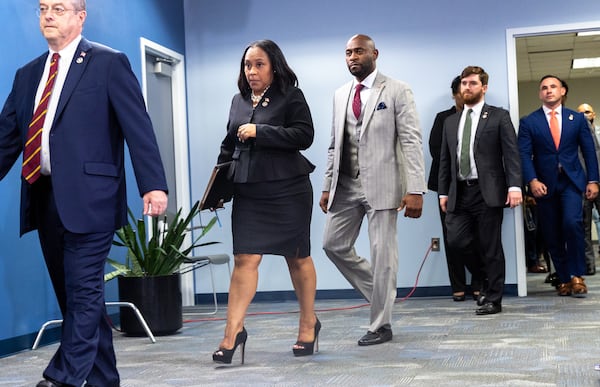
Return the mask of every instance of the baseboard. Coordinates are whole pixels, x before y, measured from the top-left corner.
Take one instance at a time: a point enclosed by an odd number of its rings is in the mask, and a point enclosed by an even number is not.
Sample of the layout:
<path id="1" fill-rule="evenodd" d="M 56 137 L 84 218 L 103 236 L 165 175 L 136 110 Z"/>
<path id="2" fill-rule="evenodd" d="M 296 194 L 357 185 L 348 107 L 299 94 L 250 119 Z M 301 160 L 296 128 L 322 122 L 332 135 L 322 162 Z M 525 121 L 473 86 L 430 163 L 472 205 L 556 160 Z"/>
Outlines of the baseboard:
<path id="1" fill-rule="evenodd" d="M 353 289 L 333 289 L 329 290 L 317 290 L 315 300 L 357 299 L 362 299 L 361 295 Z M 257 292 L 253 300 L 255 302 L 279 302 L 297 300 L 294 291 L 291 290 L 287 291 L 279 291 Z M 449 297 L 452 293 L 450 286 L 435 286 L 431 287 L 418 287 L 410 297 L 415 298 L 440 297 Z M 214 302 L 212 292 L 205 294 L 195 294 L 195 305 L 210 304 Z M 506 284 L 504 290 L 504 296 L 518 296 L 517 284 Z M 397 288 L 397 298 L 405 298 L 412 290 L 412 288 Z M 217 302 L 220 304 L 226 304 L 228 299 L 228 293 L 217 293 Z"/>
<path id="2" fill-rule="evenodd" d="M 3 340 L 0 340 L 0 359 L 25 350 L 30 350 L 32 347 L 38 334 L 38 331 L 32 333 Z M 61 325 L 55 325 L 44 330 L 44 332 L 40 339 L 38 346 L 42 346 L 52 344 L 60 341 L 61 335 Z M 119 321 L 119 313 L 109 314 L 111 321 L 118 325 Z"/>

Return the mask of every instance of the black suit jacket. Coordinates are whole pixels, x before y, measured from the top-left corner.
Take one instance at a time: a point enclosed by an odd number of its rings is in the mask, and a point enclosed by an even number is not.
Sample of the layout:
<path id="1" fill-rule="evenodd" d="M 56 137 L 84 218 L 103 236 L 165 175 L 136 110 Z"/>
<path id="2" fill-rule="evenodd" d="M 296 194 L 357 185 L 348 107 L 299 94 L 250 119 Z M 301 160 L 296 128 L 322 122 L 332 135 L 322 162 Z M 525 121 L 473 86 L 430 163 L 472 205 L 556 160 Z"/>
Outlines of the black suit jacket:
<path id="1" fill-rule="evenodd" d="M 274 85 L 268 89 L 260 103 L 253 109 L 249 94 L 246 98 L 240 94 L 234 96 L 230 110 L 226 136 L 222 143 L 218 163 L 233 160 L 232 171 L 234 183 L 244 183 L 280 180 L 308 174 L 316 168 L 299 151 L 306 149 L 312 144 L 314 136 L 314 130 L 310 111 L 303 94 L 301 90 L 295 87 L 290 87 L 284 94 Z M 256 123 L 256 138 L 248 140 L 243 143 L 237 137 L 238 127 L 247 123 Z"/>
<path id="2" fill-rule="evenodd" d="M 437 113 L 429 137 L 429 149 L 432 160 L 428 181 L 428 189 L 438 192 L 438 176 L 440 161 L 440 154 L 442 142 L 444 121 L 450 116 L 457 112 L 456 106 L 452 106 L 450 109 Z"/>
<path id="3" fill-rule="evenodd" d="M 487 206 L 492 207 L 504 207 L 509 186 L 520 187 L 522 183 L 521 174 L 521 165 L 516 133 L 508 112 L 504 109 L 484 104 L 480 116 L 476 131 L 474 143 L 474 156 L 481 192 Z M 440 159 L 439 180 L 438 194 L 448 196 L 447 211 L 453 211 L 456 204 L 458 175 L 457 152 L 458 139 L 457 135 L 461 113 L 459 112 L 445 119 Z"/>

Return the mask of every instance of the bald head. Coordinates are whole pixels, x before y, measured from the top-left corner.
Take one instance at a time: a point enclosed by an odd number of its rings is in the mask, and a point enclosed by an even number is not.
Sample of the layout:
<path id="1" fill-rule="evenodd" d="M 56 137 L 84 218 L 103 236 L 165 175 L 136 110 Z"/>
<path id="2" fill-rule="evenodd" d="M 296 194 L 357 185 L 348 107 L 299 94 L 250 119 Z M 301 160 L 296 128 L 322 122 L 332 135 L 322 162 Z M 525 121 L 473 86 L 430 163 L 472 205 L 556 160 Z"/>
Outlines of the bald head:
<path id="1" fill-rule="evenodd" d="M 376 69 L 376 60 L 378 56 L 378 51 L 375 47 L 374 41 L 368 35 L 357 34 L 350 38 L 346 46 L 346 62 L 349 70 L 359 82 L 363 80 Z"/>
<path id="2" fill-rule="evenodd" d="M 584 113 L 585 117 L 587 118 L 589 122 L 593 124 L 595 116 L 595 114 L 594 110 L 592 106 L 586 103 L 582 103 L 584 104 L 579 105 L 577 109 L 578 112 Z"/>

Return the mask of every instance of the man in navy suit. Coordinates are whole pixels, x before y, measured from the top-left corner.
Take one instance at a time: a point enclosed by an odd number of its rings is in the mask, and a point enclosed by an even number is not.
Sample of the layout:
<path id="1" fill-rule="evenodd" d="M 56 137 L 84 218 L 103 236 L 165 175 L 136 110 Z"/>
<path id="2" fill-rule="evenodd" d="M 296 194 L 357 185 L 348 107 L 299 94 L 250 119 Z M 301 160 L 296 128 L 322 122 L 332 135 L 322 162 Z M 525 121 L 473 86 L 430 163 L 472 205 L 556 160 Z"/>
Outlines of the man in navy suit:
<path id="1" fill-rule="evenodd" d="M 488 74 L 480 66 L 467 66 L 461 74 L 461 94 L 464 104 L 463 110 L 447 118 L 444 123 L 438 182 L 439 205 L 446 214 L 448 245 L 453 255 L 475 250 L 482 258 L 484 282 L 477 303 L 481 307 L 476 310 L 477 315 L 497 314 L 503 310 L 501 305 L 505 278 L 505 259 L 502 246 L 501 235 L 504 207 L 514 208 L 522 204 L 521 171 L 516 134 L 507 110 L 486 104 L 484 96 L 488 88 Z"/>
<path id="2" fill-rule="evenodd" d="M 167 185 L 155 137 L 138 83 L 124 54 L 82 38 L 81 34 L 87 14 L 85 0 L 42 0 L 39 5 L 40 29 L 48 43 L 49 51 L 17 70 L 11 91 L 0 114 L 0 179 L 7 174 L 25 147 L 32 118 L 38 116 L 37 107 L 48 98 L 46 80 L 55 79 L 42 120 L 40 160 L 37 164 L 41 175 L 31 181 L 25 172 L 21 182 L 21 234 L 37 229 L 46 264 L 63 316 L 61 344 L 44 372 L 44 379 L 38 383 L 39 387 L 66 386 L 119 386 L 111 329 L 105 318 L 104 284 L 103 279 L 105 261 L 112 244 L 114 231 L 127 222 L 127 209 L 124 164 L 124 142 L 127 142 L 140 194 L 143 198 L 144 214 L 155 216 L 164 212 L 167 204 Z M 51 59 L 58 54 L 58 70 Z"/>
<path id="3" fill-rule="evenodd" d="M 560 282 L 557 288 L 559 296 L 570 296 L 583 297 L 588 293 L 583 277 L 586 271 L 582 201 L 582 194 L 588 201 L 597 198 L 599 174 L 594 142 L 584 114 L 562 107 L 563 96 L 567 93 L 564 85 L 558 77 L 549 74 L 541 79 L 539 89 L 539 97 L 543 104 L 541 108 L 520 120 L 518 139 L 522 163 L 524 182 L 529 185 L 529 191 L 535 196 L 539 211 L 539 226 L 552 259 Z M 585 171 L 579 159 L 580 152 L 585 164 Z"/>

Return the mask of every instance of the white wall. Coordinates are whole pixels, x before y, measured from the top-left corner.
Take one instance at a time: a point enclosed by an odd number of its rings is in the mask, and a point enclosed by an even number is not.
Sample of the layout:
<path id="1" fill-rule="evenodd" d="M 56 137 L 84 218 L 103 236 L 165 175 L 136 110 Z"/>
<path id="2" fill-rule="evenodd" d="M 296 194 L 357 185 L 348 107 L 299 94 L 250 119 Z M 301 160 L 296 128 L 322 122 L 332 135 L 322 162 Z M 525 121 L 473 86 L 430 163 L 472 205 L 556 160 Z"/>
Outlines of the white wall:
<path id="1" fill-rule="evenodd" d="M 487 103 L 509 108 L 506 43 L 506 29 L 600 19 L 600 3 L 596 0 L 581 0 L 577 6 L 586 12 L 556 12 L 566 7 L 563 0 L 533 1 L 507 0 L 500 2 L 493 0 L 478 1 L 388 0 L 329 2 L 310 0 L 291 2 L 272 0 L 224 0 L 213 2 L 186 0 L 186 51 L 188 70 L 189 123 L 191 152 L 192 198 L 200 198 L 207 178 L 216 159 L 225 130 L 231 97 L 237 92 L 236 83 L 241 55 L 246 45 L 255 39 L 270 38 L 278 43 L 298 77 L 312 111 L 316 132 L 314 144 L 305 154 L 318 167 L 312 176 L 315 195 L 312 229 L 312 252 L 316 265 L 319 289 L 346 289 L 350 287 L 322 252 L 321 246 L 324 217 L 317 205 L 321 187 L 330 130 L 332 98 L 335 89 L 351 78 L 344 61 L 345 42 L 355 33 L 366 33 L 374 39 L 379 50 L 378 68 L 385 74 L 408 82 L 413 88 L 422 128 L 427 172 L 431 161 L 427 148 L 428 135 L 436 113 L 451 106 L 449 83 L 466 65 L 481 65 L 490 75 Z M 412 287 L 432 236 L 441 236 L 436 195 L 426 194 L 423 218 L 417 220 L 399 219 L 398 237 L 400 246 L 399 287 Z M 286 290 L 292 289 L 283 258 L 266 256 L 261 266 L 259 291 Z M 507 262 L 506 284 L 516 284 L 516 243 L 513 210 L 505 210 L 503 240 Z M 445 286 L 449 284 L 443 252 L 430 255 L 420 275 L 419 286 Z M 229 209 L 221 213 L 223 228 L 210 236 L 223 242 L 213 250 L 231 252 Z M 356 246 L 359 253 L 368 255 L 368 241 L 364 232 Z M 205 276 L 198 281 L 198 293 L 206 293 L 210 289 Z M 222 269 L 218 291 L 226 292 L 229 284 Z"/>

